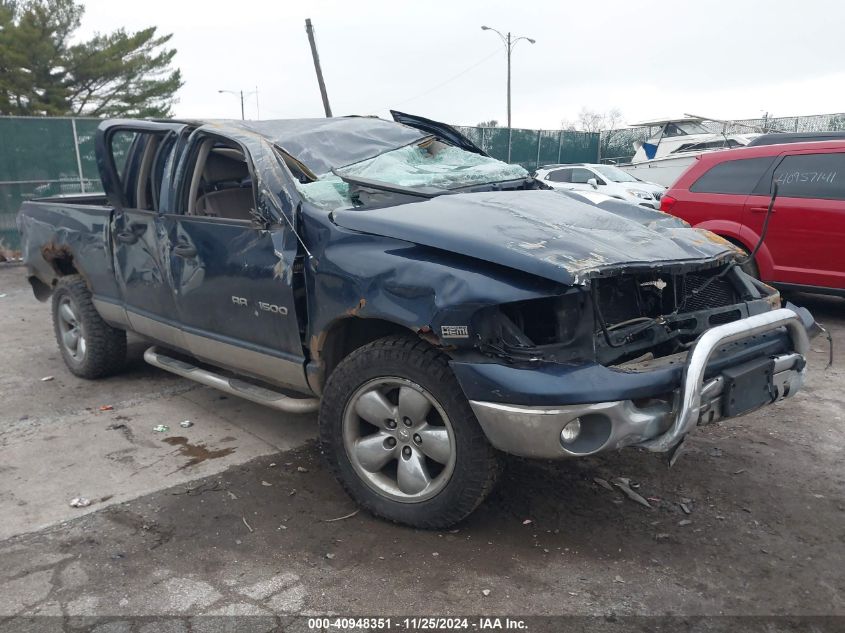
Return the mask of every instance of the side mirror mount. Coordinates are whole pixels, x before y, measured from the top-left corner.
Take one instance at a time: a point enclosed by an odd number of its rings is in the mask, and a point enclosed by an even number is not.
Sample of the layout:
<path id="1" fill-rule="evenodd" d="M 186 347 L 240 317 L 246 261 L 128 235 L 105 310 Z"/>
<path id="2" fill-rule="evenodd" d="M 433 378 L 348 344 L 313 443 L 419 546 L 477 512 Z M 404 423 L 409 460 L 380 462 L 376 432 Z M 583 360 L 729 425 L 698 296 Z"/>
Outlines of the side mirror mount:
<path id="1" fill-rule="evenodd" d="M 598 183 L 596 178 L 591 178 L 587 180 L 587 184 L 589 184 L 593 189 L 597 189 L 598 187 Z"/>

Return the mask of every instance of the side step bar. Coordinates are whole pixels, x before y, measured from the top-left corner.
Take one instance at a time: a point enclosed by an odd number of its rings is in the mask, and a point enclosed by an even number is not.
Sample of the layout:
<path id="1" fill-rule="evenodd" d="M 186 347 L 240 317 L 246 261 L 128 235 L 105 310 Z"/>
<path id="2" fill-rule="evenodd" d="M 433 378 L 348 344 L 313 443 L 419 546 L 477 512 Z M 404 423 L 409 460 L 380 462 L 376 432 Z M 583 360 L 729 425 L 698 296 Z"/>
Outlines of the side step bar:
<path id="1" fill-rule="evenodd" d="M 274 409 L 290 413 L 310 413 L 318 410 L 320 401 L 316 398 L 294 398 L 273 390 L 234 378 L 228 378 L 175 358 L 165 355 L 154 346 L 147 349 L 144 353 L 144 360 L 151 365 L 163 370 L 173 373 L 202 384 Z"/>

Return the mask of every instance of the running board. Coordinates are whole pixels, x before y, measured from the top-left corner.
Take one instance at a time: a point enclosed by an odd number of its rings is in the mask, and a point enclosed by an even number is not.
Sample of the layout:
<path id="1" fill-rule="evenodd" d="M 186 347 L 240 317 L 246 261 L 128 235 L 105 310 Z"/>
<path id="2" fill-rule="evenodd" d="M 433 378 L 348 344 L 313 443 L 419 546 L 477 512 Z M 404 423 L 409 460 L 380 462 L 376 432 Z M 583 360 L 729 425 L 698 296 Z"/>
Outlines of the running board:
<path id="1" fill-rule="evenodd" d="M 310 413 L 318 410 L 320 401 L 316 398 L 295 398 L 276 391 L 235 378 L 228 378 L 178 359 L 165 355 L 154 346 L 144 351 L 144 359 L 148 364 L 221 391 L 281 411 L 292 413 Z"/>

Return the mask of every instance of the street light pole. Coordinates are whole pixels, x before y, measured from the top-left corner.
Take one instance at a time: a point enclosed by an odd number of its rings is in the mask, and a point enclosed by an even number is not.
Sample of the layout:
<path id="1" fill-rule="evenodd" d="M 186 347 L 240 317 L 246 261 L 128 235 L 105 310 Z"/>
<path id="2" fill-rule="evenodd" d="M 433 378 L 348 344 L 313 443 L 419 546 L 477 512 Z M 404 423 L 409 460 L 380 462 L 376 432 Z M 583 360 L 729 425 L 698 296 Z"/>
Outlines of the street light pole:
<path id="1" fill-rule="evenodd" d="M 481 26 L 481 30 L 489 30 L 495 32 L 502 40 L 506 47 L 507 55 L 507 115 L 508 137 L 508 151 L 507 160 L 509 163 L 511 159 L 512 129 L 511 106 L 511 64 L 512 50 L 519 41 L 525 40 L 532 44 L 536 43 L 536 40 L 523 36 L 513 37 L 510 31 L 505 35 L 496 29 L 486 26 Z"/>
<path id="2" fill-rule="evenodd" d="M 256 99 L 256 109 L 257 107 L 257 97 L 258 93 L 257 86 L 254 92 L 249 92 L 245 94 L 242 89 L 238 91 L 226 90 L 218 90 L 217 92 L 222 94 L 223 93 L 230 94 L 240 98 L 240 102 L 241 116 L 242 120 L 245 120 L 245 110 L 244 101 L 246 96 L 255 95 Z"/>
<path id="3" fill-rule="evenodd" d="M 507 123 L 509 130 L 512 128 L 511 111 L 511 55 L 512 51 L 511 38 L 511 33 L 508 31 L 506 44 L 507 48 Z M 510 154 L 508 157 L 508 161 L 510 161 Z"/>

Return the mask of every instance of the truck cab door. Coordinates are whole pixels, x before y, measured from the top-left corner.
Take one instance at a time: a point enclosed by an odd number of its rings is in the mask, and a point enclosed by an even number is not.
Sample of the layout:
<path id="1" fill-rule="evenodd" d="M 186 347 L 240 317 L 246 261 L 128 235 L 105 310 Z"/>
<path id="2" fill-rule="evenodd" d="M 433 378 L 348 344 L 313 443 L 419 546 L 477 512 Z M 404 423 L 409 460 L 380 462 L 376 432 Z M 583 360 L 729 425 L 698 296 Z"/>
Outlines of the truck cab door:
<path id="1" fill-rule="evenodd" d="M 127 320 L 131 329 L 163 343 L 176 347 L 182 347 L 176 320 L 176 311 L 169 274 L 167 235 L 161 222 L 160 207 L 163 166 L 172 147 L 173 139 L 186 125 L 120 120 L 107 122 L 100 126 L 96 139 L 98 164 L 105 192 L 115 211 L 111 227 L 115 274 Z"/>
<path id="2" fill-rule="evenodd" d="M 199 359 L 270 382 L 302 391 L 308 391 L 304 368 L 305 359 L 296 307 L 293 269 L 296 264 L 297 242 L 286 226 L 266 226 L 255 210 L 265 206 L 258 196 L 275 195 L 257 186 L 257 173 L 248 149 L 240 143 L 216 133 L 200 129 L 192 134 L 176 171 L 175 181 L 179 183 L 173 212 L 165 215 L 169 240 L 169 262 L 179 323 L 189 352 Z M 262 169 L 270 168 L 264 160 Z"/>

